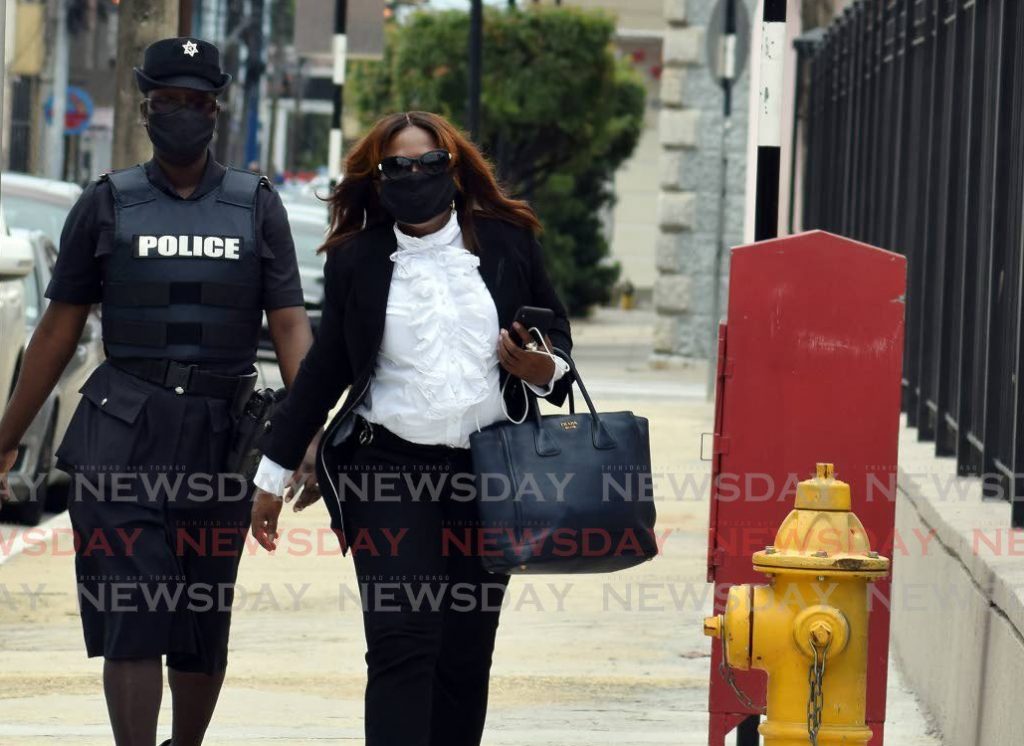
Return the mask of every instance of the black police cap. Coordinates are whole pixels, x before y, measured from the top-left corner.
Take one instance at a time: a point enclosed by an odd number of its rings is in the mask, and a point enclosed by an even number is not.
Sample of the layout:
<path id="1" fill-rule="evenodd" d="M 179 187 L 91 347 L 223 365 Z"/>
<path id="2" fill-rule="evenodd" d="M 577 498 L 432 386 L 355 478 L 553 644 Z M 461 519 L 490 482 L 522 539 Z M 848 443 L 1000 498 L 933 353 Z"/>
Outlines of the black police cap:
<path id="1" fill-rule="evenodd" d="M 210 43 L 197 38 L 182 37 L 158 40 L 145 49 L 143 66 L 133 68 L 140 92 L 146 93 L 154 89 L 172 87 L 189 89 L 217 94 L 223 91 L 231 81 L 231 75 L 221 71 L 218 48 Z"/>

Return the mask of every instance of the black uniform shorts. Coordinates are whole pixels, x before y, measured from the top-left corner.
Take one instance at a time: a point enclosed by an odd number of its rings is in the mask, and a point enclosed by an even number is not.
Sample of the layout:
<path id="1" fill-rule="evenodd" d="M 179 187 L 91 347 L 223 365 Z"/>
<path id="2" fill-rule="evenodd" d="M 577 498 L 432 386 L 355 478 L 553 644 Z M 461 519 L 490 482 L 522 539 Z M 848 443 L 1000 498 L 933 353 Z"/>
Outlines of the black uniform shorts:
<path id="1" fill-rule="evenodd" d="M 181 671 L 212 673 L 225 669 L 235 579 L 249 526 L 252 485 L 222 471 L 234 424 L 227 400 L 178 394 L 135 377 L 104 362 L 81 388 L 82 398 L 57 453 L 58 466 L 72 475 L 68 507 L 76 542 L 76 567 L 79 605 L 88 655 L 120 660 L 167 656 L 167 665 Z"/>

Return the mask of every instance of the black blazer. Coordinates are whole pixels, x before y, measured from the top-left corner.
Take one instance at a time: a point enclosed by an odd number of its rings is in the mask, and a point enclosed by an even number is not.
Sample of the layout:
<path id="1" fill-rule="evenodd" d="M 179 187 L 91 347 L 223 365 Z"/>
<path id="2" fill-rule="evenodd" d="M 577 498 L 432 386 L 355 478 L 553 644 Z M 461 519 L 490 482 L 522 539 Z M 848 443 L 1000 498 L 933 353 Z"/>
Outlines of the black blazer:
<path id="1" fill-rule="evenodd" d="M 393 267 L 390 255 L 397 245 L 392 222 L 362 230 L 343 245 L 330 250 L 325 265 L 325 301 L 318 334 L 285 398 L 272 418 L 272 428 L 264 442 L 264 454 L 290 470 L 299 466 L 308 444 L 347 386 L 350 392 L 321 440 L 317 461 L 322 489 L 324 477 L 333 476 L 326 466 L 327 461 L 337 462 L 337 454 L 325 453 L 339 445 L 331 442 L 332 433 L 364 398 L 372 376 L 384 332 L 385 314 Z M 553 345 L 571 353 L 570 325 L 563 305 L 552 286 L 544 266 L 541 248 L 531 232 L 500 219 L 476 217 L 474 221 L 480 260 L 479 271 L 495 303 L 500 326 L 509 330 L 518 307 L 528 305 L 549 308 L 556 314 L 549 335 Z M 505 390 L 507 410 L 518 418 L 524 411 L 522 387 L 509 385 Z M 568 373 L 557 382 L 547 399 L 558 407 L 565 401 L 572 380 Z M 503 383 L 508 373 L 501 368 L 500 379 Z M 331 498 L 325 488 L 324 494 L 330 506 Z"/>

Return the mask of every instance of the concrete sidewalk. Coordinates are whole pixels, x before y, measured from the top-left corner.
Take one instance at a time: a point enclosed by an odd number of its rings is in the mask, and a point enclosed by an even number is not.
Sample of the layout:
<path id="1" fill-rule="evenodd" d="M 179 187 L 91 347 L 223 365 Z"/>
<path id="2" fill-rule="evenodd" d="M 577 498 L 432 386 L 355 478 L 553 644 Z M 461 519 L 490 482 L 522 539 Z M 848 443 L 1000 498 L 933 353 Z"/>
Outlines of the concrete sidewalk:
<path id="1" fill-rule="evenodd" d="M 649 371 L 650 315 L 604 312 L 593 322 L 574 326 L 579 367 L 600 410 L 630 409 L 651 419 L 655 472 L 673 472 L 690 480 L 673 495 L 666 489 L 659 502 L 659 532 L 669 532 L 663 555 L 651 563 L 614 575 L 518 577 L 512 580 L 497 643 L 486 743 L 491 746 L 706 745 L 709 642 L 702 636 L 702 618 L 711 608 L 711 591 L 704 581 L 708 510 L 707 465 L 699 460 L 699 433 L 711 429 L 712 407 L 703 400 L 704 370 Z M 242 562 L 232 637 L 232 666 L 207 743 L 361 743 L 364 670 L 362 628 L 351 562 L 339 556 L 321 504 L 298 515 L 285 511 L 281 529 L 295 530 L 272 557 L 252 547 Z M 110 743 L 100 680 L 100 661 L 85 659 L 75 604 L 72 563 L 67 537 L 60 537 L 45 553 L 34 546 L 0 568 L 0 746 L 73 742 L 82 746 Z M 895 671 L 890 674 L 888 743 L 903 746 L 938 746 L 916 704 Z M 169 696 L 165 698 L 162 734 L 169 734 Z"/>

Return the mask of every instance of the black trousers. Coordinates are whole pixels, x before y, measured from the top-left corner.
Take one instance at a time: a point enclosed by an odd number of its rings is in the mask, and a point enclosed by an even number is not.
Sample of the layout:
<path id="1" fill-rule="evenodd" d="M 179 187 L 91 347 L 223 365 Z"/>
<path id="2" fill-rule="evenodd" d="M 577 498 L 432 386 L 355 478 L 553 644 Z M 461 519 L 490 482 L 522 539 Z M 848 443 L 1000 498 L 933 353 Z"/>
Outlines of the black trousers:
<path id="1" fill-rule="evenodd" d="M 466 487 L 472 475 L 469 450 L 417 445 L 393 438 L 384 445 L 376 441 L 355 448 L 341 488 L 343 510 L 360 587 L 367 649 L 367 683 L 365 697 L 366 746 L 479 746 L 487 707 L 489 675 L 500 609 L 509 577 L 485 572 L 477 555 L 464 548 L 477 523 L 475 506 Z"/>

